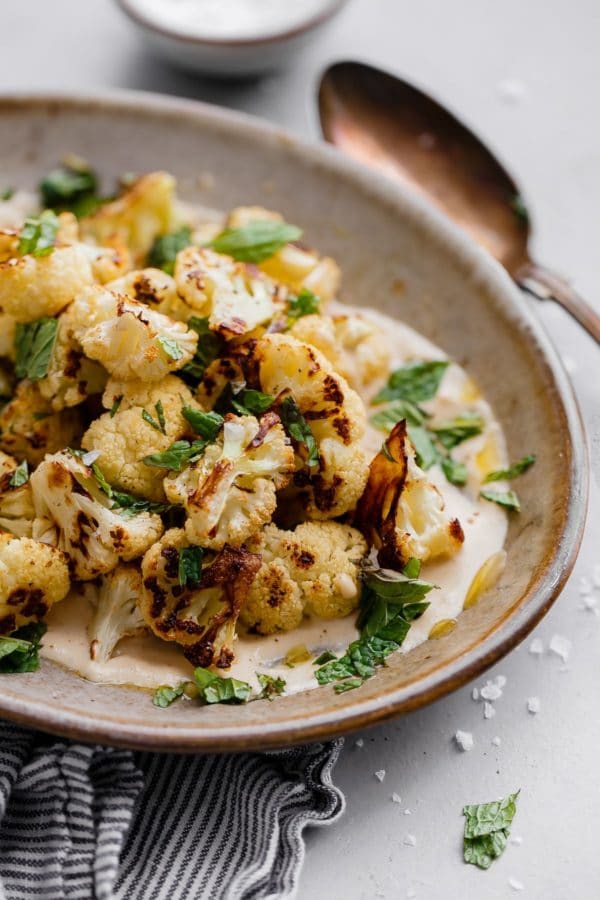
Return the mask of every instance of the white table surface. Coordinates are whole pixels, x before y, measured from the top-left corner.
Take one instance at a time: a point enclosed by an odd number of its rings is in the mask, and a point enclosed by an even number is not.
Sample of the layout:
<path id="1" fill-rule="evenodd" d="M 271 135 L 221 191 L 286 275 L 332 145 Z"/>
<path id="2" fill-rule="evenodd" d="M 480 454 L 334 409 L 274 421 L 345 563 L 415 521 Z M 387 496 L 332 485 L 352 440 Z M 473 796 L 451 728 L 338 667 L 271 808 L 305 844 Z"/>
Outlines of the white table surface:
<path id="1" fill-rule="evenodd" d="M 334 777 L 347 796 L 347 813 L 334 828 L 309 832 L 307 857 L 299 896 L 301 900 L 415 897 L 419 900 L 490 899 L 518 895 L 549 900 L 586 900 L 600 896 L 600 616 L 581 607 L 580 582 L 600 561 L 600 352 L 560 310 L 548 304 L 537 308 L 572 372 L 591 438 L 594 472 L 588 528 L 575 574 L 558 602 L 535 632 L 546 650 L 540 658 L 528 652 L 531 638 L 489 673 L 508 678 L 493 719 L 483 720 L 482 706 L 471 699 L 472 685 L 419 712 L 364 733 L 361 747 L 350 737 Z M 250 84 L 216 84 L 170 69 L 147 55 L 111 0 L 33 0 L 3 5 L 0 63 L 0 89 L 122 87 L 161 91 L 220 103 L 271 119 L 300 134 L 318 139 L 313 90 L 319 71 L 332 60 L 355 57 L 390 68 L 424 86 L 456 110 L 487 139 L 523 183 L 536 226 L 535 250 L 543 261 L 570 275 L 583 295 L 599 305 L 598 266 L 600 240 L 600 5 L 597 0 L 457 0 L 451 3 L 443 0 L 353 0 L 328 33 L 319 35 L 287 71 Z M 461 861 L 462 805 L 522 789 L 512 834 L 521 838 L 485 873 Z M 571 639 L 573 648 L 566 666 L 546 649 L 555 633 Z M 452 739 L 457 728 L 473 732 L 475 744 L 469 753 L 459 753 Z M 509 102 L 502 85 L 516 81 L 522 96 Z M 534 716 L 527 712 L 527 698 L 538 696 L 542 709 Z M 385 769 L 383 783 L 373 773 Z"/>

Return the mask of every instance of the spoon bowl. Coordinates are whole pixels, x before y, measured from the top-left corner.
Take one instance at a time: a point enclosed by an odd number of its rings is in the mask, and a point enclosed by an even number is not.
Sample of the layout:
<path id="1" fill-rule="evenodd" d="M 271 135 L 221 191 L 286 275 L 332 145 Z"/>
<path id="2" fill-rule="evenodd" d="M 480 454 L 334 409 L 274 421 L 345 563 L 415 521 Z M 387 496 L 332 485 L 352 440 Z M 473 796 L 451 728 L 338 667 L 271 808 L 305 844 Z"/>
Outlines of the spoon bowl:
<path id="1" fill-rule="evenodd" d="M 425 196 L 497 259 L 520 286 L 540 299 L 553 299 L 564 307 L 600 343 L 600 317 L 564 280 L 533 262 L 529 254 L 530 221 L 517 184 L 504 167 L 477 136 L 436 100 L 402 79 L 362 63 L 342 62 L 330 67 L 322 77 L 319 92 L 319 112 L 324 138 L 347 154 Z"/>

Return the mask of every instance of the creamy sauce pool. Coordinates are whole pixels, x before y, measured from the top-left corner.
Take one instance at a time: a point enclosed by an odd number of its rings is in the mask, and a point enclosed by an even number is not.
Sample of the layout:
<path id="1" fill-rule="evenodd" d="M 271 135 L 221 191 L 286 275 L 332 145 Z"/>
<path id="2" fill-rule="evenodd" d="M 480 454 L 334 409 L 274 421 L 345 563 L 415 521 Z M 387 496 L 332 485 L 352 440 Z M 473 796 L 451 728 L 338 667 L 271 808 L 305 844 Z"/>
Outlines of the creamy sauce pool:
<path id="1" fill-rule="evenodd" d="M 507 464 L 504 437 L 490 407 L 462 368 L 453 363 L 446 372 L 437 396 L 423 406 L 439 419 L 449 419 L 468 408 L 482 416 L 487 424 L 482 434 L 458 446 L 453 455 L 467 466 L 469 477 L 467 486 L 461 489 L 449 484 L 437 465 L 428 471 L 428 476 L 443 495 L 447 510 L 460 519 L 466 537 L 462 549 L 451 559 L 424 564 L 421 577 L 440 587 L 428 595 L 431 604 L 422 617 L 414 622 L 400 652 L 406 652 L 426 640 L 433 625 L 442 620 L 453 619 L 459 615 L 472 580 L 485 561 L 503 547 L 507 528 L 507 515 L 500 507 L 478 498 L 481 473 Z M 109 663 L 101 664 L 90 660 L 87 627 L 92 615 L 91 605 L 80 595 L 74 593 L 53 608 L 48 618 L 48 631 L 44 639 L 42 655 L 94 682 L 133 685 L 151 689 L 163 684 L 174 684 L 191 678 L 193 670 L 176 645 L 150 636 L 122 639 Z M 306 620 L 302 626 L 292 632 L 268 637 L 240 634 L 235 647 L 236 661 L 226 673 L 257 686 L 256 671 L 285 678 L 287 694 L 317 687 L 312 661 L 289 668 L 283 660 L 289 648 L 304 644 L 315 656 L 327 648 L 341 654 L 358 635 L 354 615 L 339 620 Z M 444 352 L 407 326 L 374 310 L 364 309 L 360 313 L 380 326 L 390 352 L 390 368 L 394 369 L 412 359 L 445 359 Z M 364 439 L 365 446 L 373 456 L 381 446 L 385 435 L 369 426 Z M 357 314 L 357 308 L 331 303 L 327 312 Z M 366 404 L 382 385 L 373 383 L 364 399 Z"/>

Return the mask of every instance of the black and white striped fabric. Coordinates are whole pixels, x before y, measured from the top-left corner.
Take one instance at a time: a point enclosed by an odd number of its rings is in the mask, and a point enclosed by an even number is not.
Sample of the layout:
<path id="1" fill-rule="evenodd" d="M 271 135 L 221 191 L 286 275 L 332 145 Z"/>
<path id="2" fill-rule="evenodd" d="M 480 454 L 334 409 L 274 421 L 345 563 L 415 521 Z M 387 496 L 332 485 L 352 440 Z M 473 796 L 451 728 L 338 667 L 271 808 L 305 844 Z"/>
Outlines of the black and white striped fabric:
<path id="1" fill-rule="evenodd" d="M 0 723 L 0 900 L 178 900 L 236 900 L 293 898 L 304 858 L 303 828 L 332 823 L 343 813 L 344 797 L 331 781 L 331 773 L 341 748 L 341 741 L 267 754 L 189 756 L 149 754 L 67 742 L 7 723 Z"/>

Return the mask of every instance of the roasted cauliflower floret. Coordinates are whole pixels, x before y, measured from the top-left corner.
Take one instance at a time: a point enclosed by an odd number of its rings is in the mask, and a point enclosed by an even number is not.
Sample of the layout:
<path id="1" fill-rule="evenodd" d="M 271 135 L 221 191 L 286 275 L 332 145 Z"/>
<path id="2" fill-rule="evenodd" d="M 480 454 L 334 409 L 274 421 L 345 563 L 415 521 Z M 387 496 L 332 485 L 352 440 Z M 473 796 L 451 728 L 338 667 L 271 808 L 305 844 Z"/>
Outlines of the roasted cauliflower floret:
<path id="1" fill-rule="evenodd" d="M 174 201 L 175 179 L 167 172 L 153 172 L 140 177 L 116 199 L 99 207 L 97 211 L 81 220 L 80 227 L 84 237 L 93 239 L 100 246 L 110 245 L 117 239 L 123 241 L 129 248 L 136 263 L 143 262 L 157 236 L 171 231 L 174 225 Z"/>
<path id="2" fill-rule="evenodd" d="M 66 555 L 58 549 L 25 537 L 16 537 L 6 534 L 0 534 L 0 634 L 8 634 L 29 623 L 43 619 L 54 603 L 63 599 L 70 590 L 69 573 Z"/>
<path id="3" fill-rule="evenodd" d="M 129 516 L 112 509 L 112 501 L 102 491 L 92 470 L 68 450 L 47 457 L 36 469 L 30 479 L 36 518 L 33 525 L 33 537 L 46 543 L 57 546 L 68 554 L 70 571 L 74 579 L 84 581 L 91 580 L 114 569 L 120 560 L 129 561 L 141 555 L 159 538 L 163 531 L 162 521 L 158 515 L 144 512 Z"/>
<path id="4" fill-rule="evenodd" d="M 131 255 L 125 242 L 118 236 L 114 236 L 105 246 L 101 247 L 88 243 L 81 244 L 89 258 L 95 280 L 101 284 L 105 284 L 120 278 L 132 269 Z"/>
<path id="5" fill-rule="evenodd" d="M 194 665 L 227 668 L 234 658 L 234 646 L 237 619 L 253 579 L 260 566 L 260 557 L 242 548 L 233 548 L 227 545 L 216 555 L 210 552 L 205 554 L 197 547 L 191 547 L 183 529 L 173 529 L 165 533 L 161 541 L 149 549 L 142 562 L 143 592 L 138 602 L 144 620 L 158 637 L 181 644 L 185 655 Z M 202 568 L 200 583 L 181 582 L 179 574 L 182 554 L 190 552 L 200 555 Z"/>
<path id="6" fill-rule="evenodd" d="M 365 487 L 368 475 L 367 457 L 359 444 L 366 428 L 366 413 L 362 400 L 334 370 L 326 358 L 316 348 L 283 334 L 268 334 L 258 341 L 254 353 L 261 390 L 275 396 L 290 392 L 311 429 L 318 446 L 319 464 L 313 471 L 307 470 L 301 458 L 294 481 L 310 518 L 335 518 L 354 508 Z"/>
<path id="7" fill-rule="evenodd" d="M 371 463 L 368 484 L 356 510 L 355 523 L 378 550 L 378 559 L 381 566 L 400 570 L 410 558 L 416 558 L 424 562 L 437 557 L 454 555 L 461 547 L 465 537 L 459 521 L 448 514 L 441 494 L 415 462 L 415 451 L 406 433 L 406 423 L 403 419 L 395 426 L 380 452 Z"/>
<path id="8" fill-rule="evenodd" d="M 52 252 L 44 256 L 20 255 L 18 251 L 18 236 L 16 236 L 10 250 L 0 255 L 0 310 L 14 317 L 17 322 L 28 323 L 47 316 L 54 316 L 67 306 L 80 290 L 93 282 L 93 273 L 89 258 L 82 246 L 72 240 L 71 214 L 65 213 L 59 217 L 60 226 Z"/>
<path id="9" fill-rule="evenodd" d="M 13 316 L 6 314 L 0 313 L 0 356 L 9 359 L 14 359 L 15 353 L 14 343 L 16 326 L 16 321 Z"/>
<path id="10" fill-rule="evenodd" d="M 339 291 L 341 276 L 339 268 L 333 259 L 328 257 L 322 258 L 314 251 L 290 243 L 260 264 L 260 269 L 295 292 L 299 292 L 304 288 L 308 289 L 325 301 L 334 298 Z M 226 223 L 227 228 L 237 228 L 247 225 L 250 221 L 265 220 L 282 221 L 282 215 L 257 206 L 252 207 L 239 207 L 231 211 Z"/>
<path id="11" fill-rule="evenodd" d="M 248 548 L 261 555 L 262 563 L 241 612 L 241 622 L 262 635 L 291 630 L 299 626 L 305 614 L 328 619 L 346 616 L 357 607 L 360 599 L 360 566 L 368 551 L 368 546 L 360 532 L 350 526 L 334 522 L 304 522 L 292 532 L 281 530 L 271 523 L 247 543 Z"/>
<path id="12" fill-rule="evenodd" d="M 290 330 L 290 334 L 302 341 L 316 347 L 329 360 L 336 372 L 342 375 L 354 389 L 361 392 L 374 381 L 388 376 L 390 355 L 385 336 L 377 326 L 360 315 L 345 316 L 308 315 L 298 319 Z"/>
<path id="13" fill-rule="evenodd" d="M 162 482 L 164 472 L 143 463 L 145 457 L 165 451 L 171 444 L 191 434 L 190 426 L 181 413 L 183 406 L 196 406 L 190 391 L 182 381 L 174 376 L 169 375 L 157 383 L 148 383 L 139 380 L 123 382 L 113 379 L 109 380 L 103 398 L 104 408 L 115 412 L 107 412 L 93 421 L 82 439 L 82 446 L 87 450 L 96 450 L 100 452 L 98 463 L 109 483 L 120 489 L 154 501 L 162 501 L 165 497 Z M 156 408 L 160 402 L 164 419 L 164 429 L 153 427 L 143 415 L 144 409 L 156 424 L 160 425 Z"/>
<path id="14" fill-rule="evenodd" d="M 210 328 L 230 337 L 243 335 L 268 322 L 284 307 L 281 301 L 286 293 L 269 278 L 259 272 L 256 266 L 236 261 L 230 257 L 206 248 L 188 247 L 177 255 L 175 270 L 175 280 L 178 293 L 189 307 L 192 314 L 199 316 L 208 316 Z"/>
<path id="15" fill-rule="evenodd" d="M 92 660 L 101 663 L 108 663 L 116 646 L 122 638 L 143 634 L 147 628 L 137 604 L 142 593 L 142 576 L 139 566 L 119 565 L 116 569 L 87 585 L 86 596 L 94 607 L 94 615 L 88 626 L 88 636 L 90 640 L 90 656 Z"/>
<path id="16" fill-rule="evenodd" d="M 20 459 L 26 459 L 29 464 L 37 465 L 47 453 L 53 453 L 66 446 L 78 446 L 83 429 L 78 409 L 66 409 L 60 412 L 54 412 L 49 402 L 43 397 L 37 384 L 24 380 L 18 384 L 13 398 L 0 412 L 0 449 Z"/>
<path id="17" fill-rule="evenodd" d="M 9 532 L 20 537 L 31 537 L 34 512 L 31 490 L 26 469 L 24 476 L 26 480 L 21 484 L 22 478 L 18 478 L 19 472 L 16 460 L 0 451 L 0 530 Z"/>
<path id="18" fill-rule="evenodd" d="M 178 296 L 174 278 L 160 269 L 150 267 L 132 271 L 107 285 L 114 292 L 122 294 L 178 321 L 186 322 L 193 314 L 193 310 Z"/>
<path id="19" fill-rule="evenodd" d="M 101 363 L 113 376 L 127 380 L 139 378 L 149 381 L 159 381 L 171 372 L 181 369 L 193 358 L 198 342 L 198 334 L 183 324 L 152 310 L 144 304 L 104 288 L 96 288 L 94 303 L 96 322 L 88 327 L 77 329 L 77 335 L 86 356 Z"/>
<path id="20" fill-rule="evenodd" d="M 252 416 L 228 417 L 217 440 L 208 446 L 203 455 L 180 473 L 167 476 L 164 482 L 165 493 L 171 502 L 182 504 L 188 516 L 185 528 L 188 540 L 205 547 L 219 550 L 227 543 L 240 545 L 271 519 L 277 504 L 276 491 L 286 485 L 294 468 L 294 454 L 277 415 L 268 412 L 259 421 Z"/>

